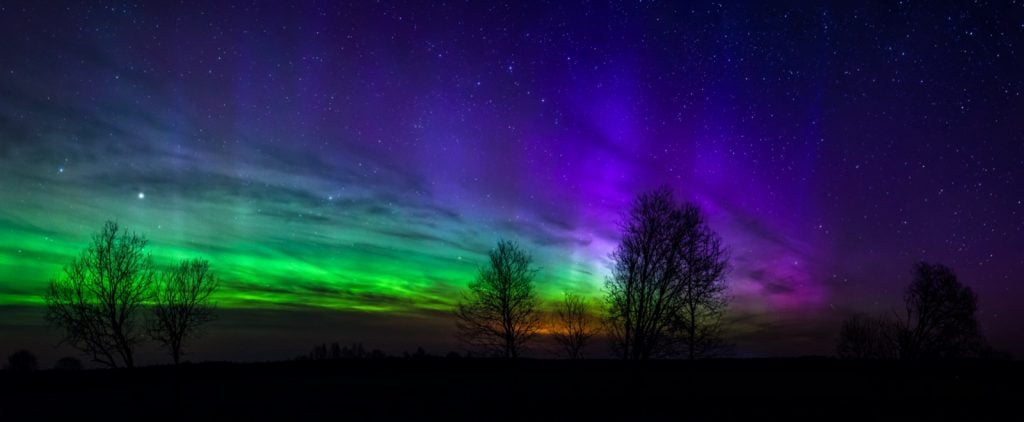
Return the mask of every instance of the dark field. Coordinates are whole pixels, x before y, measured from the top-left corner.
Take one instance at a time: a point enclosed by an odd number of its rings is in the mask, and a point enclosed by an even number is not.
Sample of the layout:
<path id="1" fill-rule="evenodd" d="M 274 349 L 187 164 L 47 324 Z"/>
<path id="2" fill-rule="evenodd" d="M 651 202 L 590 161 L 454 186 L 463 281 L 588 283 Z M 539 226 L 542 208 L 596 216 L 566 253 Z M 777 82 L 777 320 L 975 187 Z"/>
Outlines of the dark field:
<path id="1" fill-rule="evenodd" d="M 0 389 L 4 420 L 107 417 L 115 419 L 294 419 L 309 415 L 338 421 L 364 416 L 373 419 L 426 419 L 449 418 L 482 420 L 505 419 L 540 420 L 595 418 L 631 420 L 642 416 L 666 416 L 673 420 L 741 419 L 746 420 L 787 420 L 795 416 L 823 420 L 1013 420 L 1024 397 L 1021 363 L 1008 361 L 970 361 L 949 363 L 847 362 L 828 359 L 726 360 L 697 362 L 657 361 L 637 365 L 614 361 L 593 360 L 585 361 L 527 360 L 512 362 L 477 359 L 388 359 L 374 359 L 240 364 L 210 363 L 122 370 L 95 370 L 76 372 L 43 371 L 29 374 L 0 373 Z"/>

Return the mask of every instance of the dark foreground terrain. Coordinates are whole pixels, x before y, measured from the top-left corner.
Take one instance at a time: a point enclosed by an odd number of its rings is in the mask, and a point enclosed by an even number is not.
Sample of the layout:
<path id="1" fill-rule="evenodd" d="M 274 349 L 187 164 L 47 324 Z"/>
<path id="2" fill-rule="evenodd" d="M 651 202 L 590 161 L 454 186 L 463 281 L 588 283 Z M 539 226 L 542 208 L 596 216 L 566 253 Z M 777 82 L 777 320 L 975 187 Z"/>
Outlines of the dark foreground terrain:
<path id="1" fill-rule="evenodd" d="M 671 420 L 750 419 L 763 420 L 788 420 L 795 416 L 822 420 L 1015 420 L 1024 400 L 1024 366 L 1018 361 L 970 361 L 949 363 L 847 362 L 828 359 L 728 360 L 698 362 L 658 361 L 639 365 L 600 360 L 579 361 L 529 360 L 511 362 L 476 359 L 436 359 L 372 359 L 240 364 L 214 363 L 142 368 L 134 370 L 44 371 L 26 374 L 0 373 L 0 420 L 49 420 L 64 416 L 88 421 L 98 417 L 114 419 L 266 419 L 293 420 L 307 415 L 332 420 L 364 419 L 516 419 L 533 420 L 612 419 L 633 420 L 642 416 L 666 416 Z"/>

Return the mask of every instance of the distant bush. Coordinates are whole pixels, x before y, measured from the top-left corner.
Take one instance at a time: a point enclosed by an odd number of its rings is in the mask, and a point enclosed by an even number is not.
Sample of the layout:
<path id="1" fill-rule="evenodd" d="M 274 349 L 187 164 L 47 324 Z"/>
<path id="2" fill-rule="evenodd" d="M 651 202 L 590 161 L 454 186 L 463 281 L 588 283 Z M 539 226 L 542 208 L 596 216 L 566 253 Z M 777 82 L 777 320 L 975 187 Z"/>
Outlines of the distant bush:
<path id="1" fill-rule="evenodd" d="M 424 348 L 420 346 L 421 347 L 417 347 L 416 351 L 411 354 L 408 352 L 403 352 L 403 357 L 407 359 L 421 359 L 435 357 L 428 353 Z"/>
<path id="2" fill-rule="evenodd" d="M 14 372 L 29 372 L 37 370 L 38 366 L 38 361 L 35 355 L 29 351 L 22 349 L 11 354 L 8 358 L 7 370 Z"/>
<path id="3" fill-rule="evenodd" d="M 83 365 L 81 361 L 74 357 L 63 357 L 56 361 L 54 366 L 54 370 L 63 371 L 79 371 L 83 369 Z"/>

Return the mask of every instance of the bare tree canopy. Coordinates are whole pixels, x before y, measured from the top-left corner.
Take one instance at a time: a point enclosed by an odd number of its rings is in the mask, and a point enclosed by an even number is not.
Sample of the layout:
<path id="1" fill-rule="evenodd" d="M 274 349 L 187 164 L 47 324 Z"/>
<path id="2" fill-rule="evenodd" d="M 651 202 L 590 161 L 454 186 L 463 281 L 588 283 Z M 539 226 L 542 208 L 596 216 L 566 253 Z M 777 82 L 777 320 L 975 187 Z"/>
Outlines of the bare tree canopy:
<path id="1" fill-rule="evenodd" d="M 554 332 L 553 337 L 567 357 L 571 359 L 582 359 L 584 355 L 584 350 L 595 333 L 595 328 L 589 303 L 586 298 L 579 295 L 566 292 L 562 301 L 557 304 L 555 315 L 557 319 L 557 326 Z"/>
<path id="2" fill-rule="evenodd" d="M 67 343 L 91 357 L 95 362 L 112 367 L 134 367 L 133 348 L 143 340 L 140 311 L 150 296 L 154 277 L 150 256 L 144 252 L 147 242 L 144 237 L 121 230 L 116 223 L 108 221 L 100 232 L 93 237 L 91 245 L 63 269 L 62 273 L 49 283 L 44 299 L 47 307 L 46 319 L 64 331 L 62 342 Z"/>
<path id="3" fill-rule="evenodd" d="M 681 252 L 683 267 L 681 272 L 682 292 L 682 305 L 677 327 L 681 332 L 680 341 L 684 354 L 690 359 L 714 356 L 724 352 L 727 347 L 722 336 L 722 317 L 728 304 L 727 289 L 724 279 L 728 264 L 728 253 L 722 245 L 720 237 L 707 225 L 703 215 L 695 205 L 687 204 L 683 206 L 685 214 L 689 215 L 696 221 L 685 238 Z"/>
<path id="4" fill-rule="evenodd" d="M 944 265 L 923 263 L 915 264 L 913 272 L 914 276 L 904 295 L 906 314 L 898 323 L 899 327 L 898 345 L 900 358 L 909 359 L 955 358 L 976 355 L 985 347 L 976 318 L 977 306 L 977 297 L 971 288 L 961 284 L 952 270 Z"/>
<path id="5" fill-rule="evenodd" d="M 690 203 L 676 204 L 670 189 L 663 188 L 637 196 L 622 223 L 623 238 L 612 256 L 614 263 L 611 276 L 606 281 L 607 324 L 615 352 L 624 359 L 638 360 L 683 355 L 692 358 L 707 356 L 719 350 L 721 345 L 720 320 L 726 305 L 724 277 L 728 258 L 719 238 L 707 225 L 699 209 Z"/>
<path id="6" fill-rule="evenodd" d="M 176 365 L 184 353 L 186 340 L 198 336 L 200 327 L 214 319 L 215 304 L 210 301 L 211 296 L 219 286 L 218 280 L 210 270 L 208 261 L 200 259 L 184 260 L 175 268 L 161 277 L 155 288 L 153 306 L 153 313 L 149 323 L 149 335 L 166 349 Z"/>
<path id="7" fill-rule="evenodd" d="M 533 259 L 514 242 L 502 240 L 489 253 L 489 263 L 480 269 L 479 275 L 469 286 L 455 309 L 457 335 L 459 340 L 471 347 L 493 355 L 511 358 L 520 356 L 528 342 L 536 336 L 540 323 L 540 314 L 538 310 L 538 299 L 534 289 L 533 281 L 536 271 L 531 265 Z"/>

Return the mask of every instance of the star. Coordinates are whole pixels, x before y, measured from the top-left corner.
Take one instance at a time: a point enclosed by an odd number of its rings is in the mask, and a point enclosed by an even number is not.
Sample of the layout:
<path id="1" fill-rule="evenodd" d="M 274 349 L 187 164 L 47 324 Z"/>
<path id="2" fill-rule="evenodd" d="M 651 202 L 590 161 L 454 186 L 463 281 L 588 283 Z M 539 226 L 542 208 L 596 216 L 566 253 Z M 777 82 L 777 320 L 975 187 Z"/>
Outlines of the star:
<path id="1" fill-rule="evenodd" d="M 138 195 L 138 199 L 145 199 L 145 194 L 143 192 L 139 192 Z"/>

